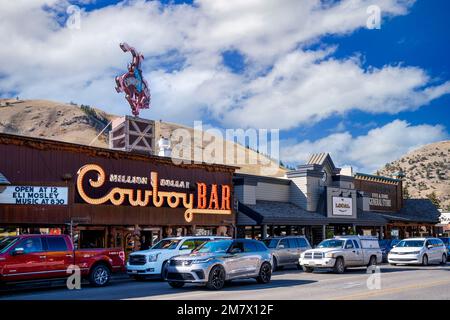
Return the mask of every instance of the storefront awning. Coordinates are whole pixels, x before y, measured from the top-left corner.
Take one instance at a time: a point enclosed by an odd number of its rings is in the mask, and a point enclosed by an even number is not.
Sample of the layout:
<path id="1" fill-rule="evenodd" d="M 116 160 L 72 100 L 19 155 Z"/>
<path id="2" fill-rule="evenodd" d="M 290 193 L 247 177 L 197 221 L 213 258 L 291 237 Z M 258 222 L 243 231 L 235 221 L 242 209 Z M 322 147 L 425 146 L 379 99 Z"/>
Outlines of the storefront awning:
<path id="1" fill-rule="evenodd" d="M 440 213 L 434 204 L 428 199 L 405 199 L 403 207 L 399 212 L 378 213 L 388 220 L 388 222 L 395 222 L 424 223 L 436 224 L 439 223 L 439 219 Z"/>
<path id="2" fill-rule="evenodd" d="M 256 205 L 246 205 L 239 203 L 238 221 L 237 222 L 238 225 L 258 225 L 262 224 L 275 225 L 321 225 L 326 224 L 326 217 L 320 214 L 313 212 L 309 212 L 291 203 L 274 201 L 256 201 Z"/>

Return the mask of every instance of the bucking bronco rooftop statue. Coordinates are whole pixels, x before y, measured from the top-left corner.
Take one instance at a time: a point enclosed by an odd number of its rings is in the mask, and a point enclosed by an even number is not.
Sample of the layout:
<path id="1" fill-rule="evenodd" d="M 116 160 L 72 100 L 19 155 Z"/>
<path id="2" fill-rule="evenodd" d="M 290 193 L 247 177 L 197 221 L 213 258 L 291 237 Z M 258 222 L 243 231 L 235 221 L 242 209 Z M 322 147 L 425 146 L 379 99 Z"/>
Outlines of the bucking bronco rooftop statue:
<path id="1" fill-rule="evenodd" d="M 131 107 L 133 116 L 138 116 L 141 109 L 148 109 L 150 105 L 150 93 L 147 82 L 144 79 L 142 75 L 141 64 L 142 60 L 144 60 L 144 56 L 136 51 L 135 48 L 131 47 L 126 43 L 121 43 L 120 48 L 125 52 L 130 52 L 133 56 L 132 61 L 128 66 L 128 72 L 115 78 L 116 84 L 116 90 L 118 93 L 123 92 L 125 93 L 125 97 Z"/>

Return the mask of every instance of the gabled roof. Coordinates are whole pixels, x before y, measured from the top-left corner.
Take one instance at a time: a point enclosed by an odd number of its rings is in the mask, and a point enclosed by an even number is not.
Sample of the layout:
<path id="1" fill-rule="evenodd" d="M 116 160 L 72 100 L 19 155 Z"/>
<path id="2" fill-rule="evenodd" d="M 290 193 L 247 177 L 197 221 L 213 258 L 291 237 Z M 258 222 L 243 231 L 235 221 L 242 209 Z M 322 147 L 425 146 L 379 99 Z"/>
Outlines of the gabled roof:
<path id="1" fill-rule="evenodd" d="M 331 170 L 331 172 L 336 173 L 340 170 L 334 165 L 334 164 L 329 153 L 317 153 L 311 155 L 307 163 L 307 165 L 313 165 L 328 166 Z"/>

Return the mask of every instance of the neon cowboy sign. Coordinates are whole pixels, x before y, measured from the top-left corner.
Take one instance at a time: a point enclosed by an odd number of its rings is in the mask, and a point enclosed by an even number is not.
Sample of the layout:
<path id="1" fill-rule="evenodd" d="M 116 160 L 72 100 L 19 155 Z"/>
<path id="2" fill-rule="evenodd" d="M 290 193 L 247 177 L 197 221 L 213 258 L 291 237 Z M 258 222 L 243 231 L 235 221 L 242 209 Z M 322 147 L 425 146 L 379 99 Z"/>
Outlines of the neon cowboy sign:
<path id="1" fill-rule="evenodd" d="M 85 189 L 86 181 L 90 187 L 96 189 L 100 188 L 105 184 L 106 178 L 105 171 L 99 165 L 93 164 L 89 164 L 80 168 L 77 173 L 77 189 L 80 196 L 87 204 L 98 205 L 109 203 L 118 206 L 128 203 L 132 206 L 139 206 L 143 207 L 152 205 L 155 207 L 162 207 L 165 203 L 171 208 L 176 208 L 182 206 L 186 209 L 184 215 L 185 222 L 190 222 L 194 219 L 194 214 L 231 214 L 231 187 L 228 185 L 220 185 L 220 195 L 219 192 L 219 185 L 211 183 L 209 195 L 207 191 L 208 187 L 206 183 L 201 182 L 197 182 L 196 203 L 194 203 L 194 194 L 185 192 L 174 192 L 160 191 L 158 186 L 165 185 L 160 183 L 157 172 L 151 172 L 150 177 L 151 189 L 140 189 L 113 187 L 102 196 L 94 198 L 88 195 Z M 86 176 L 93 172 L 97 173 L 97 180 L 90 179 Z"/>

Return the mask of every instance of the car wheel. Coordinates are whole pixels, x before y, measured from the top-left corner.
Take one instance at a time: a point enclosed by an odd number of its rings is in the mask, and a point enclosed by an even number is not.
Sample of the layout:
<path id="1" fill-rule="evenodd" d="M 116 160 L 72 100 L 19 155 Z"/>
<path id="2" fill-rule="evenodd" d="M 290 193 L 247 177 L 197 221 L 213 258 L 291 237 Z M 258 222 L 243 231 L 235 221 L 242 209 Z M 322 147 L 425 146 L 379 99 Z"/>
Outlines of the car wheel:
<path id="1" fill-rule="evenodd" d="M 422 259 L 422 265 L 424 266 L 428 266 L 428 258 L 426 254 L 425 254 Z"/>
<path id="2" fill-rule="evenodd" d="M 165 279 L 166 275 L 166 273 L 167 261 L 164 261 L 161 268 L 161 275 L 160 275 L 162 279 Z"/>
<path id="3" fill-rule="evenodd" d="M 377 258 L 375 256 L 371 256 L 368 264 L 368 267 L 372 266 L 376 266 L 377 264 Z"/>
<path id="4" fill-rule="evenodd" d="M 272 272 L 272 268 L 269 262 L 264 262 L 261 267 L 260 270 L 259 275 L 256 280 L 257 280 L 258 283 L 266 284 L 266 283 L 270 282 Z"/>
<path id="5" fill-rule="evenodd" d="M 169 280 L 168 284 L 173 288 L 181 288 L 186 284 L 183 282 L 170 282 Z"/>
<path id="6" fill-rule="evenodd" d="M 273 272 L 277 271 L 279 267 L 278 268 L 278 263 L 276 258 L 274 256 L 273 261 L 273 265 L 272 272 Z"/>
<path id="7" fill-rule="evenodd" d="M 111 275 L 111 273 L 108 267 L 104 264 L 99 264 L 95 266 L 94 266 L 91 271 L 89 275 L 89 281 L 91 285 L 99 287 L 104 286 L 109 282 Z"/>
<path id="8" fill-rule="evenodd" d="M 341 274 L 345 272 L 345 268 L 344 261 L 342 257 L 339 257 L 338 259 L 337 257 L 333 270 L 335 273 Z"/>
<path id="9" fill-rule="evenodd" d="M 444 265 L 447 263 L 447 257 L 444 253 L 442 256 L 441 264 Z"/>
<path id="10" fill-rule="evenodd" d="M 307 273 L 312 273 L 314 270 L 314 268 L 305 266 L 303 266 L 303 271 Z"/>
<path id="11" fill-rule="evenodd" d="M 224 268 L 220 265 L 215 265 L 211 270 L 208 279 L 207 285 L 206 285 L 208 289 L 214 290 L 218 290 L 222 289 L 225 283 L 225 272 Z"/>

